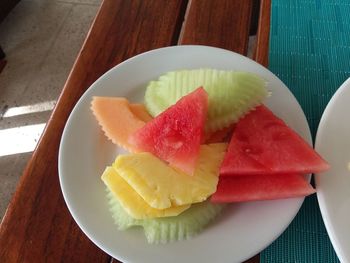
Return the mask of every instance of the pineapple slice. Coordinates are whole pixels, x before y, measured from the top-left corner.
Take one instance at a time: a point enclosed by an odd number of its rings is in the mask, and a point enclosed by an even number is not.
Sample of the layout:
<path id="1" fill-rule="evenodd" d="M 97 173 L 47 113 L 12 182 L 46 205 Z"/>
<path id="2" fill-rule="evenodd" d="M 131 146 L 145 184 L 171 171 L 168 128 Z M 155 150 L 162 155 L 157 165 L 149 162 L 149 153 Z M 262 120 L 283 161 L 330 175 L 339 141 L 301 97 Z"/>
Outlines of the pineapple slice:
<path id="1" fill-rule="evenodd" d="M 216 191 L 218 180 L 219 168 L 224 156 L 227 145 L 226 143 L 216 143 L 218 144 L 201 145 L 198 163 L 194 173 L 192 176 L 186 174 L 169 166 L 164 162 L 148 152 L 124 155 L 119 155 L 113 165 L 115 171 L 152 207 L 158 209 L 166 209 L 175 206 L 180 206 L 193 203 L 201 202 L 205 200 Z"/>
<path id="2" fill-rule="evenodd" d="M 164 209 L 156 209 L 149 206 L 130 186 L 124 179 L 120 177 L 116 171 L 111 167 L 107 167 L 101 177 L 104 183 L 118 200 L 127 213 L 132 217 L 136 219 L 145 219 L 159 217 L 163 217 L 176 216 L 178 215 L 190 207 L 190 205 L 174 206 Z"/>

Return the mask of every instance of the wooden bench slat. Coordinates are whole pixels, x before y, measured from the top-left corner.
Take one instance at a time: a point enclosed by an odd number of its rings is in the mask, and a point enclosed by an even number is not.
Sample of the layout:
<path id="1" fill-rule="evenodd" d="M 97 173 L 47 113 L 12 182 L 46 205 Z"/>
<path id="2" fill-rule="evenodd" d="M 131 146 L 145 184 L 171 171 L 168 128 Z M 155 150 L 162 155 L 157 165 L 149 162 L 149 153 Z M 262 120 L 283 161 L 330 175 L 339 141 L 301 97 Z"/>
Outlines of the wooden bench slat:
<path id="1" fill-rule="evenodd" d="M 110 262 L 110 257 L 94 245 L 79 229 L 66 208 L 59 185 L 57 165 L 58 150 L 62 132 L 67 119 L 76 102 L 87 88 L 108 69 L 128 58 L 144 51 L 165 46 L 176 44 L 187 1 L 176 0 L 166 1 L 161 0 L 147 1 L 135 0 L 131 1 L 115 0 L 105 0 L 102 5 L 86 40 L 79 54 L 45 131 L 21 179 L 0 227 L 0 256 L 1 262 L 41 262 L 45 261 L 60 262 Z"/>
<path id="2" fill-rule="evenodd" d="M 247 52 L 249 35 L 253 1 L 227 0 L 214 1 L 206 0 L 192 0 L 188 8 L 185 20 L 179 40 L 179 44 L 199 44 L 220 47 L 245 55 Z M 258 30 L 260 30 L 260 41 L 269 40 L 265 38 L 266 30 L 263 26 L 269 26 L 266 24 L 267 20 L 265 17 L 264 21 L 259 21 L 259 25 Z M 255 52 L 259 54 L 258 59 L 266 55 L 269 49 L 263 48 L 259 49 Z M 252 258 L 246 261 L 246 263 L 257 263 L 261 260 L 258 254 Z M 270 8 L 266 2 L 261 8 Z M 267 14 L 267 10 L 261 10 L 260 13 Z"/>
<path id="3" fill-rule="evenodd" d="M 253 0 L 247 0 L 243 1 L 239 0 L 220 0 L 216 1 L 204 0 L 192 0 L 189 4 L 185 20 L 179 40 L 179 44 L 193 44 L 213 46 L 230 50 L 242 54 L 247 54 L 248 41 L 253 3 Z"/>
<path id="4" fill-rule="evenodd" d="M 260 7 L 259 22 L 258 26 L 257 35 L 256 47 L 255 52 L 253 58 L 255 60 L 266 67 L 268 66 L 269 45 L 270 29 L 270 24 L 271 4 L 271 0 L 261 0 Z"/>

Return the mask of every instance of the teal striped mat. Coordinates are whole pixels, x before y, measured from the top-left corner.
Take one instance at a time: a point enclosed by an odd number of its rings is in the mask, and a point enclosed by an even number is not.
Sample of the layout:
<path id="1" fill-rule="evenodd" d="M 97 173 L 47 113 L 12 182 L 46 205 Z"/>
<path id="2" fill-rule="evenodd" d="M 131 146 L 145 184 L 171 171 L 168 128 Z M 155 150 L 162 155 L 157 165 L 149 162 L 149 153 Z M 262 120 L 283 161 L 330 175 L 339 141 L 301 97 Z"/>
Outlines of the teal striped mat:
<path id="1" fill-rule="evenodd" d="M 271 13 L 270 47 L 269 58 L 269 68 L 286 84 L 296 97 L 301 105 L 306 115 L 314 138 L 320 118 L 329 100 L 337 89 L 350 75 L 350 1 L 312 0 L 272 0 Z M 276 262 L 283 263 L 328 263 L 339 262 L 330 242 L 320 214 L 316 196 L 307 197 L 298 214 L 287 230 L 270 246 L 262 252 L 260 262 L 272 263 Z"/>

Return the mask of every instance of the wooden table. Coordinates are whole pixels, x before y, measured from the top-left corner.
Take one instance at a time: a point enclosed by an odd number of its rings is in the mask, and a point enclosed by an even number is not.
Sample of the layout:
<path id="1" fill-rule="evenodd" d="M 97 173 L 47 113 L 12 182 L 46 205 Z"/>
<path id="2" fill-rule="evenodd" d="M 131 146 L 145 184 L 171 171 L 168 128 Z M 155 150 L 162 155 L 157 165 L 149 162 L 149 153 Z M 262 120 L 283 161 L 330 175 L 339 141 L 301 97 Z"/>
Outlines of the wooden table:
<path id="1" fill-rule="evenodd" d="M 93 244 L 82 232 L 72 218 L 65 204 L 59 184 L 57 163 L 59 144 L 64 126 L 71 111 L 79 98 L 92 83 L 110 68 L 135 55 L 145 51 L 170 45 L 197 44 L 220 47 L 247 55 L 249 31 L 254 29 L 254 21 L 258 21 L 257 32 L 257 43 L 254 53 L 254 60 L 267 66 L 270 14 L 270 0 L 257 1 L 253 0 L 168 0 L 104 0 L 77 58 L 49 121 L 36 149 L 21 178 L 18 186 L 0 226 L 0 262 L 117 262 Z M 259 262 L 259 255 L 246 262 Z"/>

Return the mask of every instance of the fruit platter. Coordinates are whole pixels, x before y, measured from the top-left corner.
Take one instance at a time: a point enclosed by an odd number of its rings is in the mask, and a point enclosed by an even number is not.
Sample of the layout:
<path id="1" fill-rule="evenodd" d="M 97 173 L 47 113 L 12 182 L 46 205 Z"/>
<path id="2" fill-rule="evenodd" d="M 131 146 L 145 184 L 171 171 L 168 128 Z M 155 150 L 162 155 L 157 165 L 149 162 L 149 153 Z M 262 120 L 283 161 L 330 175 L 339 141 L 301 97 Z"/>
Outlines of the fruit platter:
<path id="1" fill-rule="evenodd" d="M 200 46 L 182 46 L 159 49 L 145 53 L 128 60 L 112 69 L 95 82 L 80 99 L 69 118 L 62 137 L 59 155 L 59 171 L 61 188 L 68 207 L 75 220 L 87 236 L 99 247 L 114 257 L 124 262 L 153 262 L 160 258 L 167 258 L 167 262 L 213 262 L 218 258 L 223 262 L 240 262 L 254 255 L 266 247 L 284 231 L 299 210 L 305 196 L 316 193 L 309 181 L 309 173 L 320 173 L 328 169 L 329 165 L 310 145 L 310 132 L 304 115 L 298 103 L 285 85 L 267 69 L 245 57 L 222 49 Z"/>

